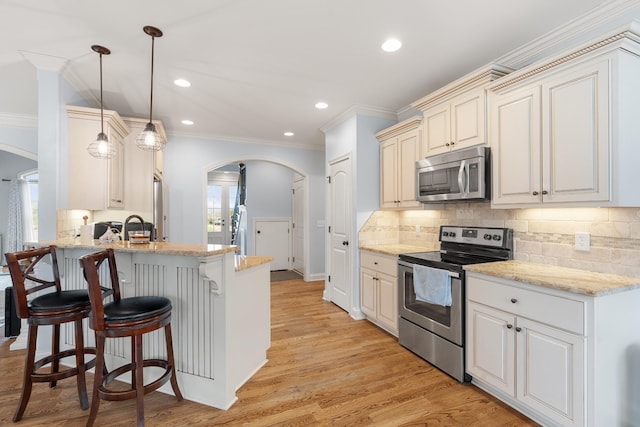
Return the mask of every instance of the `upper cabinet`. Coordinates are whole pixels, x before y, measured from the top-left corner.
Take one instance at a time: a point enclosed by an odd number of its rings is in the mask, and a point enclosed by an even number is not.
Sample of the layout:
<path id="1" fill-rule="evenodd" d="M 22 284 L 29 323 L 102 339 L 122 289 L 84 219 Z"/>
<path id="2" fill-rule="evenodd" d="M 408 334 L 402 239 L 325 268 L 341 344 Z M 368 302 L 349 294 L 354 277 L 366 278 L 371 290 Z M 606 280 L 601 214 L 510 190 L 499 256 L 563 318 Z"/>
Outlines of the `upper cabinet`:
<path id="1" fill-rule="evenodd" d="M 631 112 L 636 110 L 640 93 L 640 83 L 637 78 L 640 73 L 640 48 L 635 34 L 628 30 L 603 40 L 599 40 L 520 70 L 496 82 L 489 87 L 489 138 L 492 147 L 493 171 L 493 207 L 558 206 L 640 206 L 640 194 L 634 186 L 640 181 L 640 171 L 635 160 L 640 154 L 637 137 L 640 133 L 640 122 Z"/>
<path id="2" fill-rule="evenodd" d="M 416 200 L 416 182 L 415 163 L 420 157 L 420 117 L 414 117 L 377 133 L 376 136 L 380 142 L 380 204 L 382 209 L 399 208 L 407 209 L 421 207 L 421 203 Z"/>
<path id="3" fill-rule="evenodd" d="M 420 152 L 420 158 L 486 143 L 486 97 L 485 86 L 494 80 L 508 73 L 510 69 L 493 64 L 476 71 L 413 103 L 412 106 L 423 111 L 422 134 Z"/>
<path id="4" fill-rule="evenodd" d="M 124 205 L 125 190 L 124 185 L 124 140 L 130 131 L 128 127 L 115 111 L 104 110 L 104 132 L 117 149 L 116 155 L 110 159 L 98 159 L 91 156 L 87 150 L 88 144 L 95 140 L 101 129 L 101 122 L 100 109 L 71 106 L 67 106 L 69 133 L 69 164 L 67 168 L 68 174 L 68 209 L 100 210 L 111 209 L 122 209 Z"/>
<path id="5" fill-rule="evenodd" d="M 142 132 L 148 121 L 147 119 L 129 118 L 124 118 L 125 123 L 129 126 L 131 132 L 125 139 L 125 175 L 127 179 L 127 191 L 125 195 L 125 206 L 127 210 L 141 212 L 146 212 L 151 216 L 153 211 L 153 185 L 154 179 L 162 180 L 162 151 L 146 151 L 137 147 L 135 142 L 138 135 Z M 154 120 L 154 124 L 158 132 L 166 139 L 165 131 L 162 122 Z"/>

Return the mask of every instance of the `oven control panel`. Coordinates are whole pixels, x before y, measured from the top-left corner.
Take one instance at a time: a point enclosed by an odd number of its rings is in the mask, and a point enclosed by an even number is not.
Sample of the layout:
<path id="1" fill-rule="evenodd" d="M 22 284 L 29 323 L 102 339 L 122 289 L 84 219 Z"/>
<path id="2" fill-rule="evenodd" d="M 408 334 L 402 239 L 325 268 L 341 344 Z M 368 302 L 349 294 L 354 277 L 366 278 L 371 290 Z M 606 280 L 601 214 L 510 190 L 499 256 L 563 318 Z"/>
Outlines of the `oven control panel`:
<path id="1" fill-rule="evenodd" d="M 512 237 L 512 230 L 507 228 L 464 227 L 462 226 L 441 226 L 439 241 L 445 242 L 461 243 L 502 248 L 509 248 Z"/>

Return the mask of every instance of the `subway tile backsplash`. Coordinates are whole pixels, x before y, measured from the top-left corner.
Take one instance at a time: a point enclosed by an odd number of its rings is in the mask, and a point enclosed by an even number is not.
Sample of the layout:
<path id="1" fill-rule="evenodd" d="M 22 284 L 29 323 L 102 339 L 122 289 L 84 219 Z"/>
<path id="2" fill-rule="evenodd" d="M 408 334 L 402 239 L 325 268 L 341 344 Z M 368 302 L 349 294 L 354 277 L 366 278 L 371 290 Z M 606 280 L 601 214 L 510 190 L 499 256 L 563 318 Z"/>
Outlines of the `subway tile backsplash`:
<path id="1" fill-rule="evenodd" d="M 437 246 L 440 225 L 467 225 L 491 227 L 508 227 L 514 230 L 515 259 L 523 260 L 600 272 L 640 277 L 640 209 L 634 208 L 495 209 L 491 209 L 489 203 L 469 203 L 446 204 L 441 210 L 405 211 L 375 211 L 359 232 L 359 245 L 387 244 L 396 243 L 429 246 Z M 590 232 L 591 243 L 589 252 L 575 251 L 575 232 Z M 421 229 L 417 237 L 416 225 Z"/>

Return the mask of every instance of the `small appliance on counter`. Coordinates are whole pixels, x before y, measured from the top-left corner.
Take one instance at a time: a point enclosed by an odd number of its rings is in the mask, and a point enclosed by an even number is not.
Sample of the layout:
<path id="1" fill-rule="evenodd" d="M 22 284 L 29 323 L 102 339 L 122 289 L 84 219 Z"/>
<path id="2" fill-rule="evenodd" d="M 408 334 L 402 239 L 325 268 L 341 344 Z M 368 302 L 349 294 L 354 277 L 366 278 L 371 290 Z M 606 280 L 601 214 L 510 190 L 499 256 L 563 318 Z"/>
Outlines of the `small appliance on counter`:
<path id="1" fill-rule="evenodd" d="M 103 222 L 99 222 L 93 223 L 93 239 L 99 239 L 106 232 L 108 228 L 110 228 L 115 231 L 119 232 L 123 231 L 122 230 L 123 223 L 119 221 L 105 221 Z"/>

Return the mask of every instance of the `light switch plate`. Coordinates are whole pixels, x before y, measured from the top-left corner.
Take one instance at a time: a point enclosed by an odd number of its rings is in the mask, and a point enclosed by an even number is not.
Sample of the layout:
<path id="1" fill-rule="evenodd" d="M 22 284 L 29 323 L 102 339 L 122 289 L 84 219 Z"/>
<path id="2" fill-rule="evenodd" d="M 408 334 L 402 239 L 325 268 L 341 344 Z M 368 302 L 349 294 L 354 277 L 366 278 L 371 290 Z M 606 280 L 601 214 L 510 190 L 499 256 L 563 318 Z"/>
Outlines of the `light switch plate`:
<path id="1" fill-rule="evenodd" d="M 590 233 L 588 232 L 576 232 L 575 235 L 575 250 L 580 251 L 590 251 Z"/>

